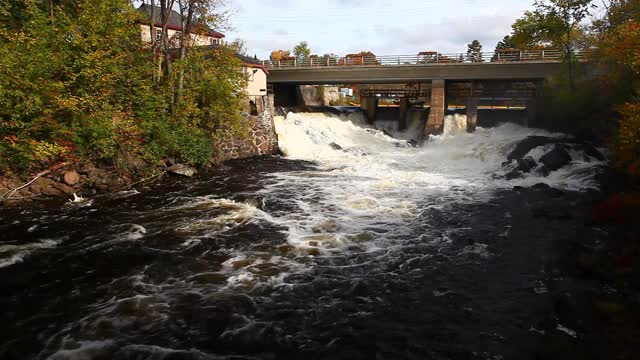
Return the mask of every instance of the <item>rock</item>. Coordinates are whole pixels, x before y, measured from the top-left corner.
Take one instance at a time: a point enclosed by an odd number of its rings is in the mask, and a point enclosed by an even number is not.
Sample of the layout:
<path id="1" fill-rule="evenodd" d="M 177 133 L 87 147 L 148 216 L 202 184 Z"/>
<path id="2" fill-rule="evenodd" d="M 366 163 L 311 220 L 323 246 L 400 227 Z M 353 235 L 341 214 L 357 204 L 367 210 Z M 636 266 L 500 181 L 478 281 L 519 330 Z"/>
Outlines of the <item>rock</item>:
<path id="1" fill-rule="evenodd" d="M 527 156 L 521 159 L 517 159 L 518 165 L 516 169 L 525 173 L 528 173 L 537 166 L 537 164 L 533 158 L 529 156 Z"/>
<path id="2" fill-rule="evenodd" d="M 555 171 L 561 168 L 567 164 L 571 161 L 571 157 L 563 145 L 556 144 L 551 151 L 545 154 L 540 158 L 540 162 L 550 171 Z"/>
<path id="3" fill-rule="evenodd" d="M 547 177 L 549 174 L 549 170 L 543 164 L 535 169 L 535 174 L 538 176 L 543 177 Z"/>
<path id="4" fill-rule="evenodd" d="M 66 184 L 70 186 L 73 186 L 77 184 L 80 180 L 80 175 L 74 170 L 70 171 L 68 171 L 64 173 L 63 179 Z"/>
<path id="5" fill-rule="evenodd" d="M 511 151 L 507 157 L 508 161 L 521 159 L 534 148 L 552 143 L 558 142 L 558 139 L 542 136 L 530 136 L 525 139 L 516 145 L 515 149 Z"/>
<path id="6" fill-rule="evenodd" d="M 548 189 L 551 187 L 547 184 L 543 183 L 538 183 L 534 185 L 533 184 L 532 189 L 540 190 L 544 189 Z"/>
<path id="7" fill-rule="evenodd" d="M 343 150 L 342 146 L 339 145 L 334 142 L 330 143 L 329 146 L 335 150 Z"/>
<path id="8" fill-rule="evenodd" d="M 592 145 L 588 143 L 583 143 L 583 144 L 576 145 L 575 150 L 581 151 L 588 156 L 592 158 L 594 158 L 598 161 L 605 161 L 606 157 L 598 150 Z"/>
<path id="9" fill-rule="evenodd" d="M 521 178 L 523 177 L 523 173 L 522 172 L 517 170 L 516 168 L 505 175 L 505 179 L 510 180 Z"/>
<path id="10" fill-rule="evenodd" d="M 57 188 L 58 183 L 51 179 L 44 177 L 40 177 L 28 188 L 34 194 L 40 194 L 49 196 L 53 196 L 60 195 L 60 191 Z"/>
<path id="11" fill-rule="evenodd" d="M 197 174 L 197 170 L 193 167 L 187 165 L 181 164 L 174 164 L 167 169 L 168 172 L 171 173 L 188 177 L 191 177 Z"/>
<path id="12" fill-rule="evenodd" d="M 414 139 L 411 139 L 406 143 L 412 147 L 418 147 L 419 143 L 418 141 Z"/>

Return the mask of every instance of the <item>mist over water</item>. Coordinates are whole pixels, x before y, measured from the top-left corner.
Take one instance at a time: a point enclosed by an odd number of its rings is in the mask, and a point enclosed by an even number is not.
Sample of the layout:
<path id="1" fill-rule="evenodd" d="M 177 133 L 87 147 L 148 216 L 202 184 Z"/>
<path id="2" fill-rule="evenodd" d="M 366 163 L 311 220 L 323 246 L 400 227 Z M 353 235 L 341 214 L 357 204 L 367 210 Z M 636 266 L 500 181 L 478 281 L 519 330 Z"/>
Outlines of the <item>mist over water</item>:
<path id="1" fill-rule="evenodd" d="M 275 119 L 280 147 L 286 158 L 249 161 L 186 185 L 175 183 L 141 192 L 127 192 L 53 210 L 27 210 L 21 213 L 1 212 L 0 275 L 11 294 L 2 298 L 6 327 L 0 343 L 0 358 L 90 359 L 94 358 L 141 359 L 299 358 L 300 353 L 318 359 L 324 351 L 334 354 L 328 358 L 367 358 L 370 349 L 362 350 L 358 334 L 391 333 L 413 339 L 416 352 L 449 359 L 441 341 L 431 333 L 411 333 L 411 326 L 453 330 L 462 310 L 447 307 L 463 300 L 446 298 L 467 286 L 472 289 L 473 274 L 502 251 L 487 242 L 460 240 L 478 237 L 471 233 L 470 208 L 487 206 L 499 192 L 543 182 L 560 189 L 581 191 L 598 186 L 594 179 L 601 162 L 585 161 L 581 154 L 573 154 L 573 163 L 543 178 L 532 174 L 513 181 L 504 181 L 502 163 L 515 144 L 530 135 L 562 136 L 511 124 L 467 134 L 464 115 L 447 116 L 444 135 L 433 137 L 420 149 L 405 141 L 416 137 L 420 121 L 412 121 L 408 131 L 393 138 L 366 124 L 362 115 L 292 114 Z M 400 357 L 395 343 L 369 337 L 385 351 Z M 477 358 L 496 359 L 502 355 L 498 345 Z M 411 307 L 432 306 L 433 314 L 414 314 Z M 395 323 L 383 317 L 391 308 L 400 309 Z M 498 219 L 510 216 L 505 210 L 491 208 Z M 419 326 L 410 319 L 412 315 L 422 319 Z"/>

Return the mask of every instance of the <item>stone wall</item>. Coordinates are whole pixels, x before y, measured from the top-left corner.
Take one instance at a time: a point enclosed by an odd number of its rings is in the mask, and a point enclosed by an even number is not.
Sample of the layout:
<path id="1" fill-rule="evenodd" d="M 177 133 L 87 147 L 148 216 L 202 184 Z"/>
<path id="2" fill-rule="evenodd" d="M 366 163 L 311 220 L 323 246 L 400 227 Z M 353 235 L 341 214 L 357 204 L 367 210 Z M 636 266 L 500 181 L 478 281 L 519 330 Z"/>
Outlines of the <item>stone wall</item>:
<path id="1" fill-rule="evenodd" d="M 252 97 L 251 101 L 254 101 L 260 111 L 259 115 L 245 115 L 245 120 L 250 122 L 252 127 L 250 136 L 244 139 L 238 139 L 234 138 L 224 141 L 221 145 L 222 161 L 269 155 L 275 155 L 278 151 L 278 141 L 273 118 L 274 110 L 274 99 L 273 95 L 258 97 Z"/>

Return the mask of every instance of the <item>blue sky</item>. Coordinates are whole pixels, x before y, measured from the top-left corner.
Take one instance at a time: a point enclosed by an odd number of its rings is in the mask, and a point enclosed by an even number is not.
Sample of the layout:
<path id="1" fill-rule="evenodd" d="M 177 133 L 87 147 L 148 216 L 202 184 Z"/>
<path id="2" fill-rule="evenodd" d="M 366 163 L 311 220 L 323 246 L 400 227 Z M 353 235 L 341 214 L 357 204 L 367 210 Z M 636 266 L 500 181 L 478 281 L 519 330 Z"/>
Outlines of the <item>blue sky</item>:
<path id="1" fill-rule="evenodd" d="M 378 55 L 413 54 L 421 51 L 464 52 L 468 43 L 475 39 L 481 40 L 485 51 L 492 51 L 497 41 L 510 33 L 510 25 L 526 10 L 532 8 L 532 0 L 335 0 L 229 0 L 229 5 L 235 13 L 231 18 L 232 30 L 226 32 L 229 41 L 239 37 L 246 41 L 249 54 L 256 54 L 261 58 L 266 58 L 273 49 L 290 49 L 299 41 L 307 41 L 313 52 L 321 55 L 327 53 L 344 54 L 368 49 Z"/>

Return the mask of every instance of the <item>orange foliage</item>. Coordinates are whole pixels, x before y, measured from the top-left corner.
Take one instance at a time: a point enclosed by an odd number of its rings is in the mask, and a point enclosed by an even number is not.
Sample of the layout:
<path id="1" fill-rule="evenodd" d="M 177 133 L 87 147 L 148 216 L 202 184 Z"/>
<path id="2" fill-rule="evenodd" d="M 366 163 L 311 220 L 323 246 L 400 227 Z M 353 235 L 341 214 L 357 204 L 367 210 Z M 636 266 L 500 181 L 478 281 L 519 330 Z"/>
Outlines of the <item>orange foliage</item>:
<path id="1" fill-rule="evenodd" d="M 276 50 L 272 52 L 270 56 L 271 61 L 278 61 L 287 59 L 291 58 L 291 56 L 290 51 L 286 50 Z"/>

